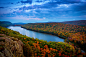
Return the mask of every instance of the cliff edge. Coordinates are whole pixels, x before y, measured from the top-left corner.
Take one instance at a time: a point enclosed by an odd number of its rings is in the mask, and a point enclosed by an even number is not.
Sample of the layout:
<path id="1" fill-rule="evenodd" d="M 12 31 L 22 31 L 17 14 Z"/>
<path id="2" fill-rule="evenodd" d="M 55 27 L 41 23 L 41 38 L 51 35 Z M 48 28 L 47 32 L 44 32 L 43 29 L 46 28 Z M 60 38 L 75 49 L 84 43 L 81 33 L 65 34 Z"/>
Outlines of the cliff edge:
<path id="1" fill-rule="evenodd" d="M 23 52 L 23 42 L 17 38 L 11 37 L 12 36 L 7 36 L 4 34 L 0 34 L 0 57 L 24 57 Z"/>

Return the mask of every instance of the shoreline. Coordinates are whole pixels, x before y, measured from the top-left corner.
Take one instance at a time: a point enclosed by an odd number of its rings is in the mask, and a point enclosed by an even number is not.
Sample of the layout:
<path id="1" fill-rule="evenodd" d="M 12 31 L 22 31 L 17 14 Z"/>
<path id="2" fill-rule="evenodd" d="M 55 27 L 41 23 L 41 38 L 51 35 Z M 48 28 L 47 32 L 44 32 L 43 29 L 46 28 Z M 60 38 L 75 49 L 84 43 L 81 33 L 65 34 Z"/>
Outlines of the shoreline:
<path id="1" fill-rule="evenodd" d="M 58 37 L 62 39 L 64 39 L 64 42 L 65 42 L 65 39 L 68 39 L 66 38 L 61 37 L 55 34 L 48 33 L 41 31 L 39 31 L 31 29 L 27 29 L 24 27 L 20 26 L 21 28 L 25 28 L 24 29 L 33 31 L 46 34 L 53 35 Z M 81 48 L 82 52 L 86 52 L 84 49 L 82 49 L 79 45 L 79 48 Z M 73 44 L 76 46 L 78 45 Z M 70 41 L 69 40 L 69 42 L 70 42 Z M 78 48 L 78 47 L 77 46 L 77 48 Z"/>
<path id="2" fill-rule="evenodd" d="M 65 40 L 67 38 L 64 38 L 55 34 L 54 34 L 47 32 L 47 33 L 43 31 L 39 31 L 27 28 L 29 29 L 26 30 L 29 30 L 37 32 L 46 34 L 53 35 Z M 20 26 L 21 28 L 25 28 L 26 29 L 25 27 Z"/>

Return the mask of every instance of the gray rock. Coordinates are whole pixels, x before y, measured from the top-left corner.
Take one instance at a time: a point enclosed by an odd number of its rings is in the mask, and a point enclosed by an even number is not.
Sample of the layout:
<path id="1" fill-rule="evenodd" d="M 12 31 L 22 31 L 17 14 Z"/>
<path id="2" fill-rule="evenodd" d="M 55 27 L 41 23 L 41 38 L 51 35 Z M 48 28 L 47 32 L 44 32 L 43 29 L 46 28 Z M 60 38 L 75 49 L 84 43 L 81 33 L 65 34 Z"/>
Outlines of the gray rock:
<path id="1" fill-rule="evenodd" d="M 16 38 L 4 35 L 5 34 L 0 34 L 1 35 L 5 37 L 0 37 L 0 40 L 5 39 L 5 41 L 6 42 L 0 41 L 0 45 L 3 45 L 4 49 L 5 50 L 0 51 L 0 57 L 23 57 L 24 56 L 23 53 L 23 42 L 20 40 L 19 40 Z"/>

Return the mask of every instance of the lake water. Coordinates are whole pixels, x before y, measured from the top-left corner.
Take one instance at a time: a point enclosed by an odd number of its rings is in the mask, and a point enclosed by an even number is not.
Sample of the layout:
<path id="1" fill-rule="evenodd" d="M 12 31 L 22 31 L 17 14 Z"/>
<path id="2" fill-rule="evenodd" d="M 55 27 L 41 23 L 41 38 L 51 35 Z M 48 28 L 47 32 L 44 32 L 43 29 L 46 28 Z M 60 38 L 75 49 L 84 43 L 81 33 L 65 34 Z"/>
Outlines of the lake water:
<path id="1" fill-rule="evenodd" d="M 53 35 L 46 34 L 42 33 L 29 30 L 22 28 L 19 26 L 10 26 L 7 28 L 15 31 L 18 31 L 20 34 L 25 35 L 29 37 L 32 37 L 37 38 L 42 40 L 46 40 L 47 42 L 51 41 L 60 42 L 64 42 L 64 39 L 58 37 Z"/>

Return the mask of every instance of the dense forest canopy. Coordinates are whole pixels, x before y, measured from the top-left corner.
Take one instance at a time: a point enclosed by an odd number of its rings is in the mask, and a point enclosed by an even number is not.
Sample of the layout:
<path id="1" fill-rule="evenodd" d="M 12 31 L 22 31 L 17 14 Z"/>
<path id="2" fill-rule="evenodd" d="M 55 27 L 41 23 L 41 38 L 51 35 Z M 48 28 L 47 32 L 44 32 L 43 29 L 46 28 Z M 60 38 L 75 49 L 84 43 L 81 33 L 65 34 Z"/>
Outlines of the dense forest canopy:
<path id="1" fill-rule="evenodd" d="M 24 53 L 23 53 L 25 57 L 37 56 L 38 57 L 62 57 L 60 56 L 65 57 L 76 57 L 81 56 L 82 57 L 86 55 L 86 54 L 81 52 L 80 48 L 75 48 L 77 47 L 73 45 L 75 44 L 73 44 L 69 42 L 70 43 L 58 42 L 50 42 L 52 41 L 48 42 L 43 40 L 40 40 L 36 38 L 36 39 L 29 37 L 28 37 L 25 35 L 23 35 L 18 32 L 5 28 L 0 26 L 0 37 L 4 37 L 4 39 L 1 40 L 0 38 L 0 42 L 3 42 L 5 38 L 6 37 L 7 38 L 8 37 L 12 37 L 13 39 L 13 41 L 17 41 L 18 39 L 22 41 L 24 45 L 23 48 Z M 0 45 L 0 50 L 3 50 L 1 51 L 0 51 L 0 55 L 4 54 L 3 52 L 4 48 L 4 45 Z M 17 53 L 13 55 L 15 55 L 15 57 L 19 55 Z M 7 35 L 7 36 L 3 36 L 3 34 Z M 10 50 L 12 51 L 11 48 Z"/>

